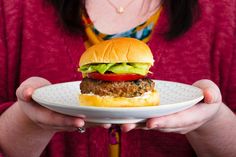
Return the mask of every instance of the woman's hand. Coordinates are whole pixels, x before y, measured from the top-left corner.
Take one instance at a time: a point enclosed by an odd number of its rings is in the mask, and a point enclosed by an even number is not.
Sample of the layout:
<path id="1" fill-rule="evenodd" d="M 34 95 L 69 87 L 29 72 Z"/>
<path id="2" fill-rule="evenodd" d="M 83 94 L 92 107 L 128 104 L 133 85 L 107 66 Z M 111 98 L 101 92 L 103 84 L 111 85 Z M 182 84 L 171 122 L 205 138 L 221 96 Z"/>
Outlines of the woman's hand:
<path id="1" fill-rule="evenodd" d="M 202 80 L 195 82 L 193 85 L 202 89 L 204 94 L 204 102 L 200 102 L 200 103 L 184 111 L 169 115 L 160 117 L 154 118 L 147 120 L 145 129 L 154 129 L 158 130 L 162 132 L 172 132 L 176 133 L 185 134 L 190 132 L 200 127 L 205 125 L 213 119 L 214 119 L 223 104 L 220 91 L 216 84 L 209 80 Z M 141 128 L 143 127 L 138 124 L 125 124 L 121 126 L 122 131 L 126 132 L 131 130 L 135 128 Z"/>
<path id="2" fill-rule="evenodd" d="M 42 78 L 38 77 L 31 77 L 23 82 L 17 90 L 16 92 L 17 98 L 18 99 L 17 104 L 23 113 L 34 123 L 31 124 L 34 124 L 45 130 L 52 131 L 74 131 L 79 127 L 83 127 L 85 123 L 83 119 L 81 118 L 73 117 L 54 112 L 48 109 L 43 107 L 32 100 L 32 94 L 34 91 L 36 89 L 43 86 L 49 85 L 52 84 L 48 81 Z"/>
<path id="3" fill-rule="evenodd" d="M 97 124 L 85 124 L 84 120 L 81 118 L 69 116 L 54 112 L 48 109 L 43 107 L 32 100 L 32 94 L 34 91 L 36 89 L 43 86 L 50 85 L 50 82 L 42 78 L 36 77 L 31 77 L 23 82 L 17 90 L 16 92 L 17 98 L 17 102 L 10 107 L 1 115 L 0 120 L 0 143 L 1 151 L 2 149 L 7 156 L 22 156 L 27 157 L 36 156 L 40 156 L 40 155 L 55 133 L 59 131 L 78 131 L 82 133 L 81 127 L 91 127 L 99 125 Z"/>

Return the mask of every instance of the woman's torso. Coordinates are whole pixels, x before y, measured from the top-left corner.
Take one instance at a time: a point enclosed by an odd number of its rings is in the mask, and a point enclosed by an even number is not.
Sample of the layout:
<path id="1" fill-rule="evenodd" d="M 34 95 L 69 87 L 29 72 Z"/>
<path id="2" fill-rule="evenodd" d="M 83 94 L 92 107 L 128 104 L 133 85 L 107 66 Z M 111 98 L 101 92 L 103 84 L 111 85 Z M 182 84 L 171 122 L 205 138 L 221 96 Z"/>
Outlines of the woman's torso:
<path id="1" fill-rule="evenodd" d="M 21 2 L 20 5 L 12 2 L 14 6 L 9 1 L 5 2 L 6 6 L 6 18 L 11 19 L 6 22 L 6 31 L 9 35 L 9 40 L 13 43 L 8 43 L 9 61 L 9 69 L 8 73 L 9 81 L 17 86 L 21 82 L 27 78 L 33 76 L 38 76 L 46 78 L 53 83 L 80 80 L 82 75 L 77 72 L 78 61 L 80 56 L 85 49 L 83 39 L 80 35 L 71 35 L 63 30 L 62 26 L 58 25 L 58 18 L 56 13 L 51 5 L 42 0 L 36 1 Z M 153 52 L 155 63 L 151 70 L 153 74 L 152 78 L 164 80 L 176 81 L 190 84 L 200 79 L 206 78 L 211 79 L 219 85 L 220 78 L 219 74 L 221 61 L 217 46 L 213 46 L 221 39 L 216 38 L 217 33 L 215 29 L 216 22 L 215 11 L 216 6 L 212 0 L 200 0 L 201 10 L 201 17 L 188 32 L 181 37 L 173 41 L 166 41 L 161 34 L 168 24 L 165 10 L 161 15 L 159 22 L 153 33 L 152 37 L 148 44 Z M 139 157 L 143 156 L 148 157 L 161 156 L 165 157 L 182 156 L 193 156 L 195 155 L 191 147 L 183 135 L 171 134 L 166 134 L 155 131 L 134 130 L 128 133 L 122 133 L 121 138 L 121 157 Z M 89 129 L 84 135 L 77 132 L 69 133 L 59 133 L 55 135 L 42 156 L 46 156 L 63 157 L 67 156 L 96 157 L 106 157 L 108 153 L 108 134 L 107 130 L 99 128 Z M 14 95 L 14 86 L 9 87 L 9 92 Z M 13 44 L 20 40 L 21 44 Z M 16 60 L 17 55 L 22 60 Z M 16 12 L 14 7 L 18 7 Z M 15 18 L 11 18 L 13 14 Z M 16 66 L 17 62 L 20 66 Z"/>

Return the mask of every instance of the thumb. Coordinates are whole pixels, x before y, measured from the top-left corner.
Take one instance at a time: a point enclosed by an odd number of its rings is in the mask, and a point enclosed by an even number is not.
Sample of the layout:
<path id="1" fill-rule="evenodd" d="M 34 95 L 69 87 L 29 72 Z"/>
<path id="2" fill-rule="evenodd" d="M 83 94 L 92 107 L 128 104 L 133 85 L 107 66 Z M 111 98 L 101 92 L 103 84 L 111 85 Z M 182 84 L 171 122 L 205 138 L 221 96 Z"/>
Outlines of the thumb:
<path id="1" fill-rule="evenodd" d="M 217 103 L 222 101 L 221 94 L 217 89 L 212 88 L 208 88 L 203 91 L 204 95 L 204 102 L 209 104 L 213 103 Z"/>
<path id="2" fill-rule="evenodd" d="M 48 85 L 52 84 L 47 80 L 43 78 L 39 77 L 31 77 L 29 78 L 23 82 L 21 84 L 16 91 L 16 95 L 19 100 L 26 101 L 28 102 L 32 100 L 31 99 L 33 93 L 35 89 Z"/>
<path id="3" fill-rule="evenodd" d="M 220 90 L 217 85 L 213 82 L 209 80 L 200 80 L 196 82 L 193 85 L 203 90 L 204 98 L 204 102 L 209 104 L 213 103 L 217 103 L 222 101 L 222 98 Z"/>

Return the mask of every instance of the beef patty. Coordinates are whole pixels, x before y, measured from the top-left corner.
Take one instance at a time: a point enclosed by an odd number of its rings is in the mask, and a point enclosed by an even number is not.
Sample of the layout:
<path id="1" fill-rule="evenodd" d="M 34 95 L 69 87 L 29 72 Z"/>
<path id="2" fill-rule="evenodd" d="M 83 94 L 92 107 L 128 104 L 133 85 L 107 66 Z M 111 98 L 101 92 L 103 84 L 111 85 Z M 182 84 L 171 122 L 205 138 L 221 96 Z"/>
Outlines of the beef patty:
<path id="1" fill-rule="evenodd" d="M 108 81 L 96 80 L 88 78 L 84 78 L 81 83 L 80 85 L 81 93 L 84 94 L 88 94 L 92 93 L 101 96 L 105 96 L 124 97 L 133 97 L 140 96 L 144 93 L 149 91 L 153 91 L 154 89 L 155 84 L 151 79 L 147 78 L 137 80 L 133 81 L 118 81 L 116 82 L 112 81 Z"/>

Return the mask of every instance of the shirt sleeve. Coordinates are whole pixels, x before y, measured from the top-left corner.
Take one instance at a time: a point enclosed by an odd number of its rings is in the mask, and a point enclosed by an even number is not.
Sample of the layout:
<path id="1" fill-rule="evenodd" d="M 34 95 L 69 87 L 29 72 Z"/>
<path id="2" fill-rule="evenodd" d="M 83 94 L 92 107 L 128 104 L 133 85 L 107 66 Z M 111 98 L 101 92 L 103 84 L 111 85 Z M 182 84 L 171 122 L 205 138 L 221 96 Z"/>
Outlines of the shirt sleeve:
<path id="1" fill-rule="evenodd" d="M 4 0 L 0 0 L 0 115 L 8 109 L 15 101 L 16 100 L 15 91 L 18 84 L 17 77 L 18 79 L 17 74 L 19 74 L 18 66 L 18 62 L 15 61 L 20 59 L 18 55 L 19 55 L 21 36 L 20 37 L 21 27 L 21 22 L 22 10 L 19 8 L 22 8 L 22 4 L 21 6 L 22 1 Z M 0 157 L 4 157 L 4 156 L 0 147 Z"/>
<path id="2" fill-rule="evenodd" d="M 17 86 L 18 88 L 19 83 L 18 79 L 20 58 L 21 39 L 22 25 L 22 12 L 23 14 L 22 7 L 23 9 L 22 1 L 6 0 L 0 0 L 0 114 L 6 110 L 16 99 L 15 93 Z"/>
<path id="3" fill-rule="evenodd" d="M 235 32 L 234 34 L 234 38 L 233 42 L 234 40 L 233 52 L 231 60 L 231 64 L 229 68 L 230 68 L 229 73 L 229 79 L 227 87 L 226 96 L 226 103 L 231 109 L 232 110 L 236 113 L 236 34 Z M 236 28 L 235 31 L 236 32 Z"/>
<path id="4" fill-rule="evenodd" d="M 6 34 L 6 30 L 4 13 L 3 2 L 4 1 L 0 0 L 0 115 L 6 110 L 14 103 L 13 101 L 9 101 L 8 97 L 7 78 L 7 49 Z M 0 147 L 0 157 L 4 157 L 4 156 Z"/>
<path id="5" fill-rule="evenodd" d="M 233 16 L 231 16 L 231 20 L 233 24 L 233 32 L 232 30 L 233 35 L 232 42 L 233 42 L 232 55 L 229 56 L 230 60 L 231 58 L 231 63 L 228 67 L 229 71 L 228 72 L 228 79 L 226 91 L 226 98 L 225 102 L 227 106 L 228 105 L 233 112 L 236 113 L 236 1 L 234 0 L 232 4 L 235 4 L 233 5 L 234 9 Z"/>
<path id="6" fill-rule="evenodd" d="M 7 50 L 6 35 L 5 28 L 6 30 L 5 23 L 4 12 L 3 8 L 3 4 L 2 0 L 0 0 L 0 104 L 6 101 L 7 101 L 7 73 L 6 75 L 7 69 Z M 2 106 L 1 104 L 0 108 Z"/>
<path id="7" fill-rule="evenodd" d="M 2 113 L 10 107 L 14 102 L 8 102 L 6 103 L 1 103 L 0 106 L 0 115 Z M 0 157 L 4 157 L 3 153 L 2 152 L 1 147 L 0 149 Z"/>

